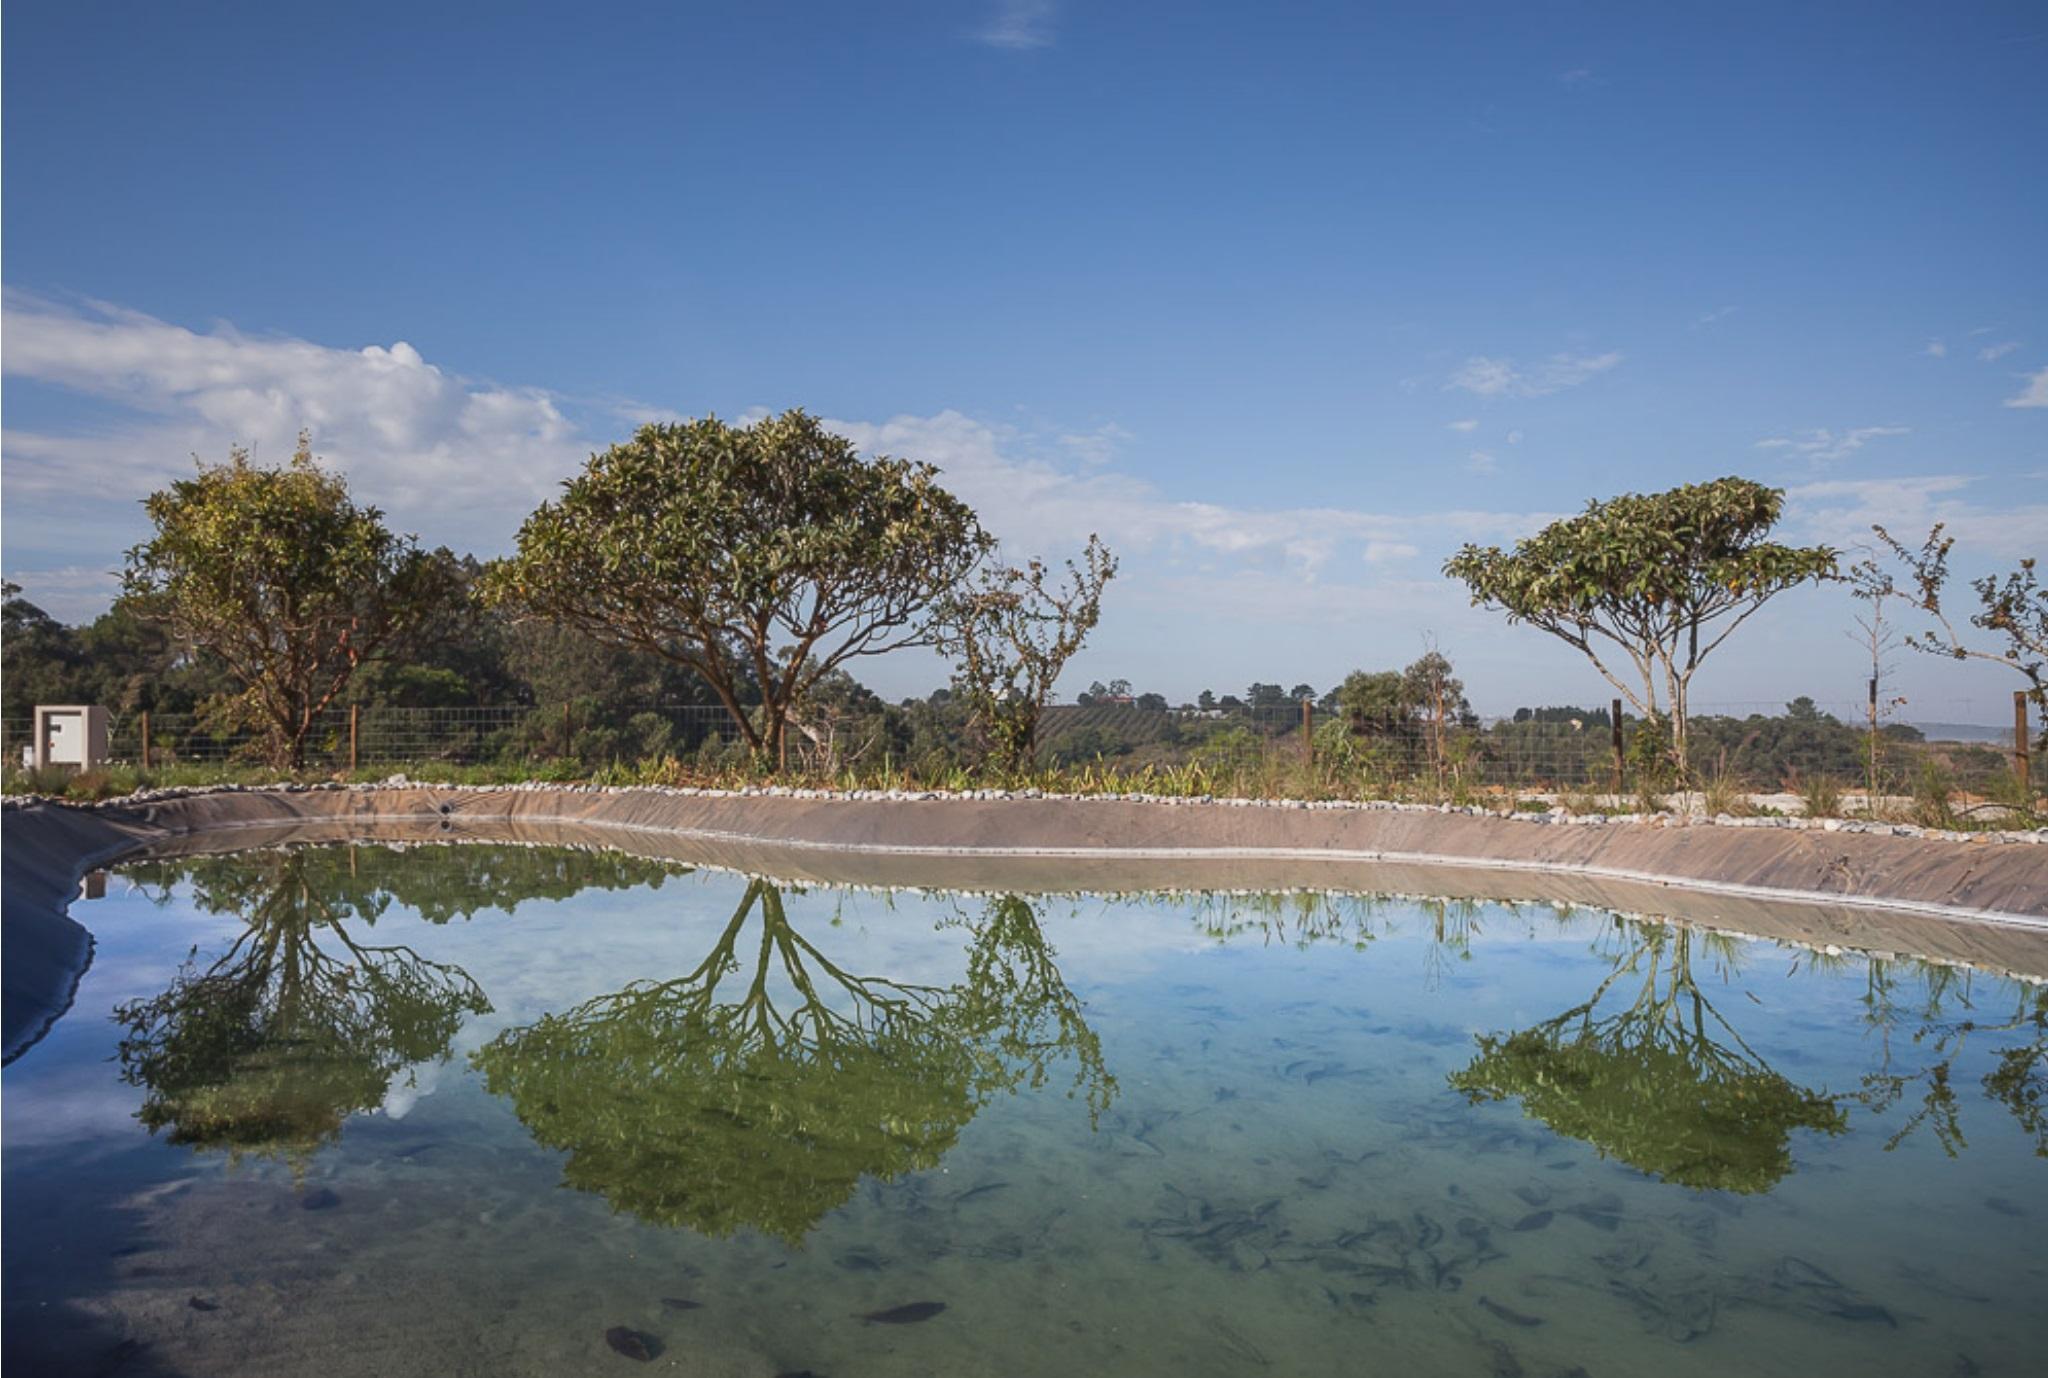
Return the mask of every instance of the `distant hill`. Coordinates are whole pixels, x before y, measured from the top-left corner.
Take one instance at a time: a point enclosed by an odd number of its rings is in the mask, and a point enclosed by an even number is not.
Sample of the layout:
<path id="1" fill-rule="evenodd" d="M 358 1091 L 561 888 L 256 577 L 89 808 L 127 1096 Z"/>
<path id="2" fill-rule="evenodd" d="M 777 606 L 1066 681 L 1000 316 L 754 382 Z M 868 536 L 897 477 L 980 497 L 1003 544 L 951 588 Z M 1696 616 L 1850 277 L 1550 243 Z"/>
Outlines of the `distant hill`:
<path id="1" fill-rule="evenodd" d="M 1910 725 L 1920 730 L 1929 741 L 1943 741 L 1965 743 L 1989 742 L 2010 743 L 2012 730 L 2009 724 L 2002 727 L 1985 725 L 1942 722 L 1912 722 Z"/>

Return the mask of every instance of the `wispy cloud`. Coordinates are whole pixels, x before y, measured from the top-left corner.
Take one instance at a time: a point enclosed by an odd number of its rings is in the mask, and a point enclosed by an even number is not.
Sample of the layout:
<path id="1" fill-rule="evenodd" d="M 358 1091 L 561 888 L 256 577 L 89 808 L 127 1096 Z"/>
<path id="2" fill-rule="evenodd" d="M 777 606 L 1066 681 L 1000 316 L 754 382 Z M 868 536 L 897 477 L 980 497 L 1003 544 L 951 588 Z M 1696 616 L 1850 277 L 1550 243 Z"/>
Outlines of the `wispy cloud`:
<path id="1" fill-rule="evenodd" d="M 1540 363 L 1523 370 L 1511 359 L 1474 355 L 1445 383 L 1445 389 L 1458 389 L 1483 397 L 1507 396 L 1528 398 L 1548 395 L 1583 383 L 1618 366 L 1624 358 L 1620 352 L 1614 351 L 1598 355 L 1555 354 Z"/>
<path id="2" fill-rule="evenodd" d="M 1846 458 L 1859 450 L 1872 439 L 1907 434 L 1911 428 L 1900 426 L 1867 426 L 1850 429 L 1839 433 L 1827 428 L 1815 428 L 1788 436 L 1767 438 L 1756 442 L 1756 448 L 1778 450 L 1818 463 L 1834 462 Z"/>
<path id="3" fill-rule="evenodd" d="M 1124 446 L 1135 438 L 1131 432 L 1111 421 L 1090 431 L 1064 434 L 1057 437 L 1061 446 L 1085 464 L 1098 466 L 1110 463 Z"/>
<path id="4" fill-rule="evenodd" d="M 1994 361 L 2021 348 L 2020 341 L 2008 340 L 1981 348 L 1977 353 L 1978 360 L 1988 362 Z"/>
<path id="5" fill-rule="evenodd" d="M 1728 306 L 1700 315 L 1693 323 L 1693 328 L 1698 329 L 1715 323 L 1737 312 L 1740 308 L 1736 306 Z"/>
<path id="6" fill-rule="evenodd" d="M 1487 451 L 1475 450 L 1469 453 L 1466 468 L 1474 473 L 1484 475 L 1495 474 L 1498 470 L 1498 464 L 1495 456 Z"/>
<path id="7" fill-rule="evenodd" d="M 1948 346 L 1944 340 L 1937 338 L 1928 341 L 1923 351 L 1925 355 L 1937 358 L 1946 357 L 1948 350 Z"/>
<path id="8" fill-rule="evenodd" d="M 2027 376 L 2027 384 L 2020 393 L 2006 400 L 2004 405 L 2013 408 L 2048 408 L 2048 366 Z"/>
<path id="9" fill-rule="evenodd" d="M 1862 480 L 1826 480 L 1787 488 L 1787 527 L 1796 539 L 1822 541 L 1847 549 L 1870 543 L 1872 525 L 1883 525 L 1897 537 L 1913 541 L 1938 521 L 1957 539 L 1959 553 L 1974 559 L 1999 560 L 2038 554 L 2041 532 L 2048 527 L 2048 502 L 1970 501 L 1970 494 L 1981 480 L 1969 475 L 1945 474 Z"/>
<path id="10" fill-rule="evenodd" d="M 1336 507 L 1247 508 L 1173 498 L 1146 480 L 1113 469 L 1076 467 L 1030 453 L 1029 438 L 951 410 L 931 416 L 899 416 L 880 423 L 835 419 L 826 423 L 869 453 L 886 453 L 933 463 L 944 473 L 946 485 L 969 502 L 1019 552 L 1054 552 L 1073 547 L 1089 531 L 1099 532 L 1113 547 L 1171 557 L 1222 558 L 1266 564 L 1308 578 L 1348 550 L 1364 554 L 1376 545 L 1382 554 L 1403 547 L 1445 551 L 1466 540 L 1500 540 L 1526 534 L 1546 519 L 1540 514 L 1462 510 L 1397 515 Z"/>
<path id="11" fill-rule="evenodd" d="M 989 46 L 1017 50 L 1026 50 L 1050 46 L 1054 41 L 1053 24 L 1056 8 L 1052 0 L 1000 0 L 994 15 L 975 35 L 977 41 Z"/>
<path id="12" fill-rule="evenodd" d="M 1591 80 L 1594 75 L 1593 68 L 1583 66 L 1568 70 L 1560 74 L 1558 79 L 1563 85 L 1577 85 Z"/>
<path id="13" fill-rule="evenodd" d="M 1448 423 L 1446 428 L 1455 432 L 1468 433 L 1476 430 L 1480 423 L 1477 419 L 1460 419 Z"/>

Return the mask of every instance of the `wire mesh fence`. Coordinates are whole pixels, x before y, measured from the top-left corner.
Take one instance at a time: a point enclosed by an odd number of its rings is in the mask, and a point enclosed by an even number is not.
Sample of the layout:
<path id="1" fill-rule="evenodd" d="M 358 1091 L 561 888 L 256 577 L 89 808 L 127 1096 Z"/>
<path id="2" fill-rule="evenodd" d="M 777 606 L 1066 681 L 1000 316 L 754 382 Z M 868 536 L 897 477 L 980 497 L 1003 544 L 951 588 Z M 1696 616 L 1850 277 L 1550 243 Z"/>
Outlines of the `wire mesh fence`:
<path id="1" fill-rule="evenodd" d="M 1679 787 L 1670 741 L 1639 717 L 1603 709 L 1526 709 L 1507 719 L 1407 717 L 1376 722 L 1310 702 L 1287 701 L 1200 709 L 1113 702 L 1050 707 L 1040 723 L 1038 764 L 1135 778 L 1179 771 L 1183 780 L 1211 781 L 1216 792 L 1300 792 L 1357 795 L 1517 793 L 1630 795 Z M 1935 790 L 1990 796 L 2010 793 L 2030 764 L 2026 734 L 1994 726 L 1996 705 L 1956 700 L 1922 710 L 1923 727 L 1887 720 L 1872 727 L 1863 704 L 1793 702 L 1696 705 L 1689 721 L 1686 784 L 1748 793 L 1800 792 L 1824 785 L 1902 795 Z M 707 768 L 749 765 L 746 732 L 717 704 L 624 706 L 584 702 L 564 705 L 334 708 L 319 715 L 305 735 L 304 763 L 314 769 L 566 762 L 584 770 L 654 760 Z M 804 772 L 902 770 L 929 779 L 972 766 L 978 758 L 972 725 L 962 705 L 935 700 L 799 713 L 778 768 Z M 265 760 L 264 738 L 202 713 L 110 713 L 109 764 L 156 768 Z M 19 716 L 0 720 L 0 760 L 23 763 L 33 721 Z"/>
<path id="2" fill-rule="evenodd" d="M 661 705 L 620 709 L 571 704 L 554 706 L 430 707 L 367 706 L 332 708 L 317 715 L 305 734 L 304 759 L 308 766 L 337 769 L 387 765 L 439 763 L 464 765 L 539 760 L 597 762 L 657 755 L 685 756 L 723 748 L 741 738 L 739 726 L 722 706 Z M 109 713 L 108 762 L 119 766 L 156 767 L 266 760 L 267 737 L 248 726 L 226 725 L 210 714 L 133 712 Z M 33 731 L 33 719 L 10 718 L 0 721 L 0 760 L 26 764 Z"/>

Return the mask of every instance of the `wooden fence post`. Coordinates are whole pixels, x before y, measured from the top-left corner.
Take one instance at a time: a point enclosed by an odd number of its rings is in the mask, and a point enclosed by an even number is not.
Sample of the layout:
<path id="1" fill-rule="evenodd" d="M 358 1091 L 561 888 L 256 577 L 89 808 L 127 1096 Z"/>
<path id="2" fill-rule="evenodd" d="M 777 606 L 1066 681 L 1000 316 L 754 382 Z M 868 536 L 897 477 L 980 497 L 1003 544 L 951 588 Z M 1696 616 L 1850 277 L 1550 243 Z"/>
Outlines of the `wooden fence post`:
<path id="1" fill-rule="evenodd" d="M 349 720 L 349 768 L 352 774 L 359 768 L 359 726 L 360 704 L 352 703 L 350 707 Z"/>
<path id="2" fill-rule="evenodd" d="M 573 742 L 572 705 L 566 702 L 563 706 L 563 736 L 561 756 L 565 758 L 572 754 L 571 749 Z"/>
<path id="3" fill-rule="evenodd" d="M 1304 697 L 1300 702 L 1303 760 L 1312 766 L 1314 760 L 1313 741 L 1313 701 Z"/>
<path id="4" fill-rule="evenodd" d="M 140 715 L 140 727 L 141 737 L 140 760 L 142 769 L 147 772 L 152 766 L 150 712 L 144 709 Z"/>
<path id="5" fill-rule="evenodd" d="M 1625 791 L 1625 749 L 1622 724 L 1622 699 L 1616 698 L 1611 701 L 1611 736 L 1613 760 L 1613 786 L 1612 793 L 1619 798 Z"/>
<path id="6" fill-rule="evenodd" d="M 2030 772 L 2030 752 L 2027 695 L 2025 691 L 2014 691 L 2014 768 L 2022 799 L 2031 799 Z"/>

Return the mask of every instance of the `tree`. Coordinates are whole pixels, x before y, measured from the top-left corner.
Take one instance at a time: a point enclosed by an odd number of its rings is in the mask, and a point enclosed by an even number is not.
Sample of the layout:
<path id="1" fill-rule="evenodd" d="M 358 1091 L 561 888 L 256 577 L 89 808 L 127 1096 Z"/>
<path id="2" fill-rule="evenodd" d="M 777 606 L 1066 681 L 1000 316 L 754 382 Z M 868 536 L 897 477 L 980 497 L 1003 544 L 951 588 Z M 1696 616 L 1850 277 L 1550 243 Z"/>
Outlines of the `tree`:
<path id="1" fill-rule="evenodd" d="M 1903 697 L 1884 698 L 1881 687 L 1893 668 L 1889 658 L 1898 643 L 1897 633 L 1887 613 L 1887 604 L 1899 594 L 1890 576 L 1873 556 L 1867 555 L 1850 568 L 1846 576 L 1852 595 L 1867 605 L 1868 615 L 1859 613 L 1854 618 L 1857 631 L 1850 635 L 1869 656 L 1865 765 L 1865 811 L 1875 812 L 1880 788 L 1880 759 L 1881 725 L 1891 712 L 1907 702 Z"/>
<path id="2" fill-rule="evenodd" d="M 224 465 L 200 465 L 197 475 L 151 495 L 144 504 L 156 534 L 128 552 L 125 588 L 144 611 L 168 627 L 178 641 L 221 660 L 241 690 L 216 705 L 229 721 L 261 730 L 270 763 L 297 768 L 304 764 L 307 738 L 320 712 L 341 695 L 361 666 L 399 652 L 448 593 L 443 567 L 423 554 L 411 538 L 392 535 L 377 508 L 356 506 L 342 477 L 319 468 L 304 432 L 287 465 L 271 469 L 252 464 L 247 450 L 236 447 Z"/>
<path id="3" fill-rule="evenodd" d="M 1686 729 L 1690 681 L 1703 660 L 1773 596 L 1799 584 L 1835 577 L 1837 552 L 1826 546 L 1796 547 L 1766 541 L 1782 510 L 1783 492 L 1736 476 L 1648 495 L 1629 494 L 1590 503 L 1581 515 L 1553 523 L 1509 551 L 1467 544 L 1444 565 L 1445 573 L 1467 584 L 1474 604 L 1503 609 L 1512 622 L 1528 622 L 1579 650 L 1647 719 L 1660 719 L 1669 711 L 1672 758 L 1682 776 L 1689 772 Z M 1626 657 L 1632 676 L 1611 669 L 1599 650 L 1604 641 Z"/>
<path id="4" fill-rule="evenodd" d="M 1288 697 L 1295 701 L 1314 701 L 1317 696 L 1312 686 L 1306 683 L 1299 683 L 1289 691 Z"/>
<path id="5" fill-rule="evenodd" d="M 954 660 L 959 686 L 969 705 L 971 727 L 988 759 L 1000 769 L 1024 770 L 1035 757 L 1039 725 L 1060 673 L 1098 622 L 1102 595 L 1117 569 L 1117 560 L 1092 533 L 1079 563 L 1067 560 L 1062 583 L 1049 584 L 1050 569 L 1035 558 L 1022 567 L 989 566 L 944 601 L 939 616 L 939 648 Z M 1090 693 L 1107 692 L 1099 683 Z"/>
<path id="6" fill-rule="evenodd" d="M 1164 712 L 1168 706 L 1167 701 L 1163 695 L 1153 692 L 1137 695 L 1136 706 L 1142 710 L 1150 712 Z"/>
<path id="7" fill-rule="evenodd" d="M 1288 696 L 1279 684 L 1271 684 L 1254 682 L 1247 689 L 1246 700 L 1254 711 L 1276 707 L 1288 702 Z"/>
<path id="8" fill-rule="evenodd" d="M 934 466 L 884 457 L 864 461 L 850 442 L 799 410 L 742 427 L 712 418 L 644 427 L 630 440 L 593 457 L 557 501 L 543 504 L 522 525 L 515 555 L 492 566 L 484 578 L 484 598 L 495 605 L 569 625 L 598 640 L 654 653 L 697 673 L 714 691 L 750 747 L 780 760 L 788 716 L 818 679 L 854 659 L 933 642 L 932 608 L 980 561 L 990 542 L 970 509 L 938 484 Z M 760 694 L 759 721 L 748 712 L 742 697 L 750 683 Z"/>
<path id="9" fill-rule="evenodd" d="M 1451 726 L 1471 717 L 1470 705 L 1448 659 L 1432 648 L 1402 672 L 1402 696 L 1423 718 L 1431 764 L 1440 784 L 1447 770 L 1449 754 L 1448 732 Z"/>
<path id="10" fill-rule="evenodd" d="M 1215 710 L 1218 705 L 1215 694 L 1211 690 L 1203 689 L 1198 696 L 1197 705 L 1200 710 L 1206 712 Z"/>
<path id="11" fill-rule="evenodd" d="M 2028 696 L 2038 709 L 2048 713 L 2048 588 L 2038 580 L 2035 557 L 2021 558 L 2016 569 L 1999 576 L 1986 575 L 1970 582 L 1980 608 L 1969 617 L 1969 625 L 2003 639 L 2004 646 L 1989 648 L 1966 641 L 1944 608 L 1943 599 L 1950 577 L 1948 560 L 1955 538 L 1943 536 L 1944 524 L 1937 523 L 1918 551 L 1907 548 L 1880 525 L 1872 529 L 1910 576 L 1912 589 L 1903 591 L 1881 570 L 1869 574 L 1869 585 L 1903 597 L 1912 607 L 1934 619 L 1933 629 L 1908 635 L 1905 643 L 1914 650 L 1961 660 L 1975 659 L 2006 665 L 2028 680 Z"/>
<path id="12" fill-rule="evenodd" d="M 1365 736 L 1380 736 L 1395 732 L 1410 720 L 1415 704 L 1407 678 L 1399 671 L 1370 672 L 1359 670 L 1347 675 L 1336 692 L 1340 706 L 1349 719 L 1353 733 Z"/>

